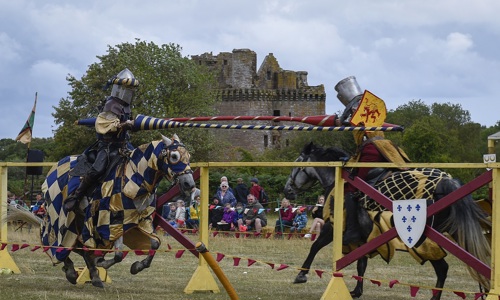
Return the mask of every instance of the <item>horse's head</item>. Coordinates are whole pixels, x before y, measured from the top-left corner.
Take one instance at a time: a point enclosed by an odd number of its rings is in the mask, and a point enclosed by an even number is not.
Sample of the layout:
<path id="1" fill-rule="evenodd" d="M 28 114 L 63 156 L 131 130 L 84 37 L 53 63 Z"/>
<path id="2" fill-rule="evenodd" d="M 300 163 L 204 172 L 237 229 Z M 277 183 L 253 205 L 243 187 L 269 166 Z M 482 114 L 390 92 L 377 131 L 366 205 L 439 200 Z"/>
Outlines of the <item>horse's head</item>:
<path id="1" fill-rule="evenodd" d="M 284 194 L 287 199 L 294 200 L 298 192 L 308 190 L 318 181 L 325 190 L 326 190 L 332 187 L 334 182 L 335 169 L 327 167 L 321 167 L 306 166 L 302 167 L 297 167 L 293 168 L 284 188 Z M 324 149 L 315 145 L 311 142 L 304 147 L 299 157 L 294 161 L 299 162 L 318 162 L 337 161 L 349 156 L 343 149 L 333 148 Z"/>
<path id="2" fill-rule="evenodd" d="M 162 135 L 162 139 L 165 146 L 164 147 L 160 160 L 163 162 L 162 169 L 169 180 L 178 183 L 183 193 L 188 196 L 194 186 L 195 188 L 195 183 L 190 165 L 190 155 L 186 147 L 181 142 L 178 136 L 174 133 L 172 140 Z"/>

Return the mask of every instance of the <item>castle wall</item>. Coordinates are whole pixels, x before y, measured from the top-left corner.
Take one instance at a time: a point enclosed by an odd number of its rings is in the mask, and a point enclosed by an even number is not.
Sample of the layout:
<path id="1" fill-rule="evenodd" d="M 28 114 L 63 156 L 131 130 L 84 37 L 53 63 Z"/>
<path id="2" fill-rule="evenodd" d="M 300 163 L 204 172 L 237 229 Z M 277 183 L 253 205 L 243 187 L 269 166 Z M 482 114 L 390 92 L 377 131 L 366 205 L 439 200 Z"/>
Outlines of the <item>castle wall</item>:
<path id="1" fill-rule="evenodd" d="M 326 97 L 324 85 L 309 86 L 307 82 L 307 71 L 297 71 L 283 70 L 272 53 L 266 56 L 258 71 L 256 70 L 257 60 L 256 52 L 246 49 L 236 49 L 231 52 L 223 52 L 216 56 L 209 53 L 192 56 L 192 59 L 209 67 L 217 76 L 219 84 L 218 96 L 221 101 L 217 108 L 220 116 L 285 116 L 298 117 L 325 114 Z M 298 132 L 288 131 L 234 130 L 219 130 L 224 134 L 225 140 L 230 141 L 233 147 L 241 147 L 248 150 L 262 151 L 267 148 L 286 147 L 287 141 Z M 303 123 L 287 122 L 258 121 L 232 121 L 231 124 L 274 125 L 308 125 Z"/>

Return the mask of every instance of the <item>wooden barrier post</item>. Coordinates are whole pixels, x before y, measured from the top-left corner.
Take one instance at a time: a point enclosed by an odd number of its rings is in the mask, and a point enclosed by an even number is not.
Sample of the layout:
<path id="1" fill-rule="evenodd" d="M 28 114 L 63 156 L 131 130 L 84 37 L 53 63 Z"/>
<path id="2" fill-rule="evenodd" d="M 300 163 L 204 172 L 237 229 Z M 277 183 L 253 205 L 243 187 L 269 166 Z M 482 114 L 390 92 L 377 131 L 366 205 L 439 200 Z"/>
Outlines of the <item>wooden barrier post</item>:
<path id="1" fill-rule="evenodd" d="M 220 292 L 220 290 L 212 275 L 205 259 L 200 254 L 198 266 L 191 278 L 188 284 L 184 290 L 185 293 L 189 294 L 195 291 L 210 291 L 216 293 Z M 200 240 L 203 244 L 208 245 L 208 237 L 209 233 L 208 228 L 208 211 L 209 199 L 208 195 L 209 191 L 209 173 L 208 164 L 200 167 L 200 182 L 201 202 L 200 204 L 201 208 L 199 218 L 199 229 L 200 227 L 199 236 Z"/>
<path id="2" fill-rule="evenodd" d="M 339 199 L 344 199 L 344 180 L 342 177 L 342 171 L 341 167 L 336 167 L 335 176 L 335 187 L 326 200 L 328 202 L 334 192 L 334 209 L 333 232 L 333 268 L 334 272 L 337 272 L 337 262 L 342 256 L 342 238 L 344 215 L 343 211 L 344 201 L 339 201 Z M 322 300 L 331 299 L 343 299 L 347 300 L 352 298 L 343 277 L 336 276 L 334 275 L 330 281 L 324 293 L 321 298 Z M 338 270 L 339 273 L 342 270 Z"/>
<path id="3" fill-rule="evenodd" d="M 0 197 L 1 201 L 0 208 L 0 242 L 2 243 L 7 242 L 8 231 L 8 227 L 6 222 L 4 222 L 4 217 L 6 217 L 7 211 L 7 185 L 8 171 L 7 166 L 0 166 Z M 10 255 L 6 247 L 2 250 L 0 250 L 0 268 L 4 268 L 12 270 L 14 273 L 19 274 L 21 273 L 18 267 Z"/>
<path id="4" fill-rule="evenodd" d="M 500 241 L 500 233 L 498 229 L 500 225 L 500 169 L 494 168 L 492 171 L 492 200 L 493 204 L 492 213 L 492 236 L 491 243 L 492 247 L 491 252 L 491 267 L 490 292 L 491 294 L 487 296 L 486 300 L 496 300 L 499 298 L 500 290 L 500 255 L 497 251 L 497 246 Z"/>

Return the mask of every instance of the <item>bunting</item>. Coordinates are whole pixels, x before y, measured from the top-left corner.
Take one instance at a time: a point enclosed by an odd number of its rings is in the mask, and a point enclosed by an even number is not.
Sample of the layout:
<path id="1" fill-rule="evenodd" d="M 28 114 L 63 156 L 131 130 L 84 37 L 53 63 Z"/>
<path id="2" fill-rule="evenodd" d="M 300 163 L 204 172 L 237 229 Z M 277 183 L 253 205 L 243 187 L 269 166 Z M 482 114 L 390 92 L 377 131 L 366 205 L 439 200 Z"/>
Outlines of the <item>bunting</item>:
<path id="1" fill-rule="evenodd" d="M 35 117 L 35 113 L 37 101 L 37 92 L 35 95 L 35 102 L 31 112 L 25 124 L 16 138 L 16 141 L 19 141 L 24 144 L 28 144 L 31 143 L 32 137 L 32 132 L 34 124 Z"/>

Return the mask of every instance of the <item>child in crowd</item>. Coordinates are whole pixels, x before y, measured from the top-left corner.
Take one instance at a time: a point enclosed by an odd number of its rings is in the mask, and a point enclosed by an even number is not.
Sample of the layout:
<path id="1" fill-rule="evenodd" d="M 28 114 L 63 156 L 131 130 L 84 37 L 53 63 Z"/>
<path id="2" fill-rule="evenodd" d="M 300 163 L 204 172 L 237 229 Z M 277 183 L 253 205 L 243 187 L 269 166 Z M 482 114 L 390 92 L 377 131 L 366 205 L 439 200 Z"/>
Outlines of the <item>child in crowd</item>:
<path id="1" fill-rule="evenodd" d="M 186 212 L 185 206 L 183 200 L 177 200 L 177 208 L 175 217 L 175 221 L 179 229 L 185 226 Z"/>
<path id="2" fill-rule="evenodd" d="M 235 212 L 233 220 L 233 227 L 231 228 L 237 228 L 238 224 L 238 220 L 243 220 L 244 214 L 244 207 L 242 203 L 240 202 L 238 202 L 235 207 Z"/>
<path id="3" fill-rule="evenodd" d="M 233 230 L 234 232 L 234 226 L 233 222 L 234 216 L 236 213 L 234 209 L 235 208 L 232 208 L 230 203 L 226 203 L 225 205 L 223 214 L 222 219 L 218 224 L 219 225 L 219 229 L 224 231 Z"/>
<path id="4" fill-rule="evenodd" d="M 290 233 L 299 232 L 306 227 L 308 221 L 307 216 L 305 212 L 305 207 L 298 207 L 295 212 L 296 214 L 291 228 L 290 229 Z"/>

